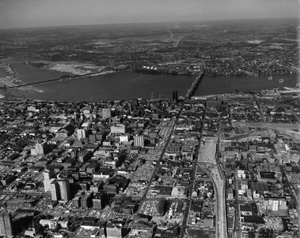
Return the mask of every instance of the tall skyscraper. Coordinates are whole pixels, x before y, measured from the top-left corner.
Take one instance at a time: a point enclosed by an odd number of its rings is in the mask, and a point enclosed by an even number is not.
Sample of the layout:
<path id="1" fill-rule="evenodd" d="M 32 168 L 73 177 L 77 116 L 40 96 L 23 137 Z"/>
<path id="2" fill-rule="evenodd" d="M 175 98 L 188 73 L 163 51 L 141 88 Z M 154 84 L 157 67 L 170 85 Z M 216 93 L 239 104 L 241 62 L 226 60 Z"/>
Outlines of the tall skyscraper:
<path id="1" fill-rule="evenodd" d="M 48 168 L 50 169 L 45 169 L 44 173 L 43 171 L 44 181 L 43 179 L 44 187 L 44 191 L 47 192 L 50 190 L 50 185 L 53 180 L 54 176 L 55 175 L 54 170 L 53 168 Z"/>
<path id="2" fill-rule="evenodd" d="M 13 237 L 12 221 L 11 214 L 6 212 L 1 212 L 0 215 L 0 236 L 9 237 Z"/>
<path id="3" fill-rule="evenodd" d="M 135 136 L 134 137 L 134 146 L 137 146 L 144 147 L 144 136 L 142 135 L 137 135 Z"/>
<path id="4" fill-rule="evenodd" d="M 61 200 L 68 201 L 71 199 L 70 192 L 69 181 L 67 179 L 63 179 L 61 180 L 57 180 L 57 181 L 59 185 L 60 194 Z"/>
<path id="5" fill-rule="evenodd" d="M 58 201 L 60 198 L 60 192 L 59 185 L 57 181 L 58 180 L 55 180 L 51 182 L 50 185 L 51 196 L 51 200 L 56 201 Z"/>
<path id="6" fill-rule="evenodd" d="M 92 199 L 93 206 L 93 209 L 97 209 L 101 210 L 102 208 L 102 204 L 101 197 L 99 196 L 95 197 Z"/>
<path id="7" fill-rule="evenodd" d="M 49 152 L 50 151 L 50 147 L 46 141 L 40 141 L 36 143 L 35 146 L 35 151 L 36 155 L 43 155 Z"/>
<path id="8" fill-rule="evenodd" d="M 86 137 L 86 131 L 83 129 L 77 129 L 77 139 L 79 140 L 87 138 Z"/>
<path id="9" fill-rule="evenodd" d="M 102 111 L 102 115 L 103 119 L 111 118 L 111 109 L 109 108 L 103 108 Z"/>

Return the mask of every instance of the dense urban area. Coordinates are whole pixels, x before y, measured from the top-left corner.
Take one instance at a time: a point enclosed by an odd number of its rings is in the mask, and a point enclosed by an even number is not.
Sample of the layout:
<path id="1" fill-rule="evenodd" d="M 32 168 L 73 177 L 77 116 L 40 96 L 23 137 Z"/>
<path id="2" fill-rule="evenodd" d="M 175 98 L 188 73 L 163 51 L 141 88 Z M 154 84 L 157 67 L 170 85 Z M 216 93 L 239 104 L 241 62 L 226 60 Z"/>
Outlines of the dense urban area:
<path id="1" fill-rule="evenodd" d="M 109 238 L 288 238 L 299 237 L 300 159 L 299 103 L 300 89 L 296 76 L 299 72 L 297 25 L 294 19 L 193 22 L 154 24 L 108 25 L 62 28 L 5 29 L 0 31 L 0 82 L 1 86 L 0 119 L 0 237 Z M 171 98 L 138 98 L 127 100 L 95 100 L 83 101 L 35 100 L 24 96 L 29 91 L 42 94 L 41 84 L 62 83 L 79 81 L 83 84 L 91 84 L 100 74 L 128 71 L 149 74 L 171 74 L 160 78 L 172 75 L 192 75 L 195 79 L 184 96 L 179 95 L 175 85 L 170 85 Z M 273 89 L 247 92 L 230 88 L 234 93 L 196 96 L 195 91 L 200 85 L 204 75 L 210 77 L 235 77 L 262 78 L 279 86 Z M 296 88 L 282 86 L 288 82 Z M 115 83 L 108 91 L 120 86 Z M 277 80 L 278 75 L 287 76 Z"/>
<path id="2" fill-rule="evenodd" d="M 27 100 L 0 101 L 1 181 L 0 201 L 2 209 L 0 219 L 0 235 L 10 237 L 141 237 L 167 238 L 172 237 L 227 237 L 292 238 L 298 234 L 298 217 L 297 202 L 299 198 L 300 140 L 297 124 L 300 112 L 298 100 L 299 91 L 289 88 L 283 90 L 267 90 L 251 94 L 244 93 L 213 95 L 205 98 L 193 97 L 188 92 L 186 98 L 180 97 L 174 91 L 172 99 L 116 101 L 79 102 L 75 103 Z"/>

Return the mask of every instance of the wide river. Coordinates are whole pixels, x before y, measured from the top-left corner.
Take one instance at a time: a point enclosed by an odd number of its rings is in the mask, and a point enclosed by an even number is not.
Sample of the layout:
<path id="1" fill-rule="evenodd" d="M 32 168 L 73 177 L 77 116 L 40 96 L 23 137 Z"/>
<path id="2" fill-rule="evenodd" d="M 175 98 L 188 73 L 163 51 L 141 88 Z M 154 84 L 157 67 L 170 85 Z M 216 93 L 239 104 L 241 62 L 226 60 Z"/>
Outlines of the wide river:
<path id="1" fill-rule="evenodd" d="M 78 101 L 105 100 L 132 99 L 140 97 L 147 99 L 154 98 L 172 98 L 172 91 L 177 90 L 179 95 L 184 96 L 192 83 L 196 76 L 188 76 L 154 75 L 125 72 L 109 74 L 93 77 L 85 77 L 69 80 L 63 80 L 34 86 L 45 91 L 41 93 L 29 90 L 25 91 L 13 89 L 11 94 L 26 98 L 46 100 L 65 101 Z M 264 89 L 269 89 L 286 87 L 295 87 L 298 82 L 297 75 L 293 74 L 294 75 L 275 76 L 270 80 L 266 77 L 211 77 L 205 76 L 196 91 L 195 95 L 200 96 L 212 94 L 230 93 L 236 90 L 249 91 L 256 91 Z M 51 71 L 43 69 L 38 69 L 26 64 L 13 65 L 17 78 L 24 83 L 28 83 L 52 79 L 60 77 L 61 73 L 55 71 Z M 284 79 L 281 83 L 279 79 Z"/>

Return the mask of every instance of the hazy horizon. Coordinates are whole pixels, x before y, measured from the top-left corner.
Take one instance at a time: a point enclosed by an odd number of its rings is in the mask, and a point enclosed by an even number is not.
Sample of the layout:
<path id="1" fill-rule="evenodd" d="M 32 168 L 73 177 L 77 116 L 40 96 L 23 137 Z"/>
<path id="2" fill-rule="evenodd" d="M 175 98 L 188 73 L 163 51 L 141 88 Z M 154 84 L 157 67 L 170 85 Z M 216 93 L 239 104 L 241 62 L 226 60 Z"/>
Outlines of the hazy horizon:
<path id="1" fill-rule="evenodd" d="M 178 22 L 191 21 L 222 20 L 284 18 L 299 18 L 299 2 L 294 0 L 189 0 L 187 1 L 179 0 L 81 0 L 0 0 L 0 28 L 22 28 L 41 27 L 64 26 L 98 25 L 107 24 L 138 23 Z"/>

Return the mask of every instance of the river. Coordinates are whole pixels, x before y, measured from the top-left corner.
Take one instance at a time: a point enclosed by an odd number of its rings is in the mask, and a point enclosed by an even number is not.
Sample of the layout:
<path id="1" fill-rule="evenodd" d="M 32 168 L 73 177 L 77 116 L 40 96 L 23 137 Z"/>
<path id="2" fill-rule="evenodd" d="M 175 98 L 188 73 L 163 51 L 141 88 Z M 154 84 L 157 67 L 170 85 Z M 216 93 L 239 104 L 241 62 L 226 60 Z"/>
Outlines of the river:
<path id="1" fill-rule="evenodd" d="M 147 99 L 154 98 L 172 98 L 172 91 L 177 90 L 179 95 L 184 96 L 192 83 L 196 76 L 186 76 L 180 75 L 176 76 L 166 75 L 157 75 L 143 74 L 128 72 L 120 72 L 116 73 L 92 77 L 85 77 L 69 80 L 65 80 L 47 83 L 35 86 L 45 92 L 41 93 L 29 90 L 25 91 L 13 89 L 11 93 L 20 97 L 43 100 L 66 101 L 77 101 L 106 100 L 116 100 L 123 99 L 127 100 L 140 97 Z M 230 93 L 236 90 L 249 91 L 257 91 L 265 89 L 272 89 L 278 87 L 295 87 L 298 82 L 296 73 L 291 75 L 275 76 L 270 80 L 266 77 L 211 77 L 205 76 L 194 94 L 200 96 L 212 94 Z M 24 64 L 18 64 L 13 66 L 16 73 L 16 77 L 24 83 L 30 83 L 59 77 L 61 73 L 44 69 L 40 69 Z M 283 79 L 283 83 L 279 83 L 279 79 Z"/>

